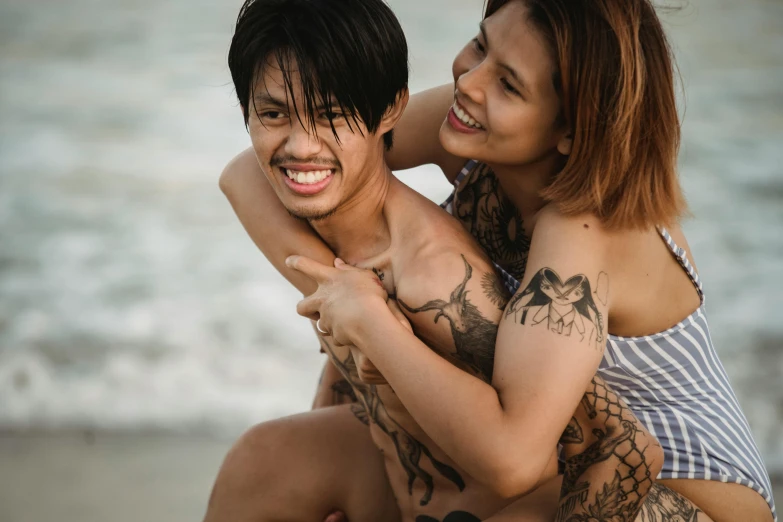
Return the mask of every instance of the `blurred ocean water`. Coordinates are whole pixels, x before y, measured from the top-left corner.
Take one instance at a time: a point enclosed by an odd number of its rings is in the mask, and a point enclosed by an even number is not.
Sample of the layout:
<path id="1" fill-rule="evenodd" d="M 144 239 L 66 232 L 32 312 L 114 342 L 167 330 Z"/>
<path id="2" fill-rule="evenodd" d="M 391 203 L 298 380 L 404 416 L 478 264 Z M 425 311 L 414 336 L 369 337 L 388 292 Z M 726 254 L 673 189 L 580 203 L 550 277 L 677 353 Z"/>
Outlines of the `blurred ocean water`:
<path id="1" fill-rule="evenodd" d="M 0 429 L 92 429 L 238 432 L 248 424 L 308 408 L 323 359 L 306 321 L 294 314 L 298 294 L 272 269 L 248 239 L 216 185 L 224 162 L 249 144 L 224 63 L 240 1 L 175 0 L 55 1 L 0 0 Z M 683 75 L 685 117 L 681 172 L 694 217 L 685 227 L 705 284 L 715 343 L 771 470 L 783 472 L 783 160 L 783 2 L 776 0 L 695 0 L 665 17 Z M 449 81 L 452 56 L 475 34 L 482 9 L 482 0 L 390 0 L 410 39 L 413 91 Z M 425 167 L 400 174 L 403 179 L 437 201 L 450 190 L 434 169 Z"/>

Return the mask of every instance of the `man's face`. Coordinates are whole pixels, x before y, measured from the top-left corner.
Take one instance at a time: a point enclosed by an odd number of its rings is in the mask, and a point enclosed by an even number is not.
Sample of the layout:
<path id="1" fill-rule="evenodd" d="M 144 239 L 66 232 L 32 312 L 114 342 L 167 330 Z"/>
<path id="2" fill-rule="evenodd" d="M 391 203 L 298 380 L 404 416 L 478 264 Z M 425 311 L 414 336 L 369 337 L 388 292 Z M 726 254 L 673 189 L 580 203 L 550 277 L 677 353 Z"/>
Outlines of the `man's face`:
<path id="1" fill-rule="evenodd" d="M 315 133 L 306 118 L 299 76 L 293 67 L 290 73 L 298 115 L 284 85 L 283 75 L 275 60 L 267 60 L 264 75 L 259 77 L 254 89 L 255 99 L 250 99 L 249 130 L 253 147 L 260 165 L 281 201 L 291 214 L 304 219 L 317 220 L 332 215 L 353 200 L 383 160 L 382 138 L 379 134 L 370 134 L 361 122 L 351 121 L 352 130 L 336 103 L 318 108 L 315 112 Z M 329 122 L 329 114 L 339 137 L 339 145 Z"/>

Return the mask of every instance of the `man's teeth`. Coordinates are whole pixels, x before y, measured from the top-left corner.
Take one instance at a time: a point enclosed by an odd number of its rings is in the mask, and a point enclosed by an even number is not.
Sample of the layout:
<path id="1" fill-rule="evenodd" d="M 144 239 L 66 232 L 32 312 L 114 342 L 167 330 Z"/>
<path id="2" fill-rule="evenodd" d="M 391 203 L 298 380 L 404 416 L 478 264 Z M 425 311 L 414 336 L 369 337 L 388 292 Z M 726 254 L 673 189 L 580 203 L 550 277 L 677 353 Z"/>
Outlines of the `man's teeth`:
<path id="1" fill-rule="evenodd" d="M 479 124 L 471 117 L 462 110 L 456 102 L 455 102 L 453 106 L 454 111 L 459 120 L 467 125 L 479 129 L 484 128 Z"/>
<path id="2" fill-rule="evenodd" d="M 302 172 L 285 169 L 286 175 L 292 180 L 300 184 L 313 184 L 322 181 L 328 177 L 332 172 L 331 170 L 315 171 Z"/>

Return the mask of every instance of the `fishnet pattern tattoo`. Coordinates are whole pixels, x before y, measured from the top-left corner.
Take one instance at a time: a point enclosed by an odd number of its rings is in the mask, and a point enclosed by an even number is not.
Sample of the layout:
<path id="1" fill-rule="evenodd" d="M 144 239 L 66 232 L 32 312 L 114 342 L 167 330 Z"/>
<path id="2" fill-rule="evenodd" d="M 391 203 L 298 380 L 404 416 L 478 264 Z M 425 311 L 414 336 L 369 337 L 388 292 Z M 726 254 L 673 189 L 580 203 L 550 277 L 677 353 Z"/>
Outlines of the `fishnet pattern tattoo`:
<path id="1" fill-rule="evenodd" d="M 576 413 L 561 440 L 566 458 L 559 510 L 556 518 L 557 522 L 586 522 L 596 520 L 610 520 L 614 522 L 634 521 L 653 483 L 654 478 L 647 452 L 651 444 L 656 444 L 643 429 L 637 419 L 618 396 L 608 388 L 602 378 L 596 376 L 591 382 Z"/>

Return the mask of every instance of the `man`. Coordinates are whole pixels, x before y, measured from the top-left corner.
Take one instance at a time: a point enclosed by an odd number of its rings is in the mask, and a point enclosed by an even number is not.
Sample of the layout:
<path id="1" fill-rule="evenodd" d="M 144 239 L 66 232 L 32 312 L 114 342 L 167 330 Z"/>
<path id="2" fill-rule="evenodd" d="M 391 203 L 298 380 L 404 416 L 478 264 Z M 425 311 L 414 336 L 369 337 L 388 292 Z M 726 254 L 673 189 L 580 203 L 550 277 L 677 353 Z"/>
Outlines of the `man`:
<path id="1" fill-rule="evenodd" d="M 231 72 L 258 161 L 275 196 L 259 201 L 263 216 L 274 219 L 270 206 L 281 206 L 301 220 L 302 231 L 313 228 L 334 253 L 352 265 L 374 271 L 388 295 L 404 304 L 405 316 L 418 336 L 447 361 L 491 384 L 496 330 L 508 298 L 489 259 L 457 220 L 394 178 L 384 160 L 384 151 L 392 145 L 393 130 L 407 103 L 407 45 L 395 16 L 381 0 L 248 0 L 241 10 L 229 56 Z M 352 402 L 266 423 L 250 430 L 228 454 L 210 499 L 206 521 L 316 521 L 339 509 L 351 521 L 461 522 L 483 520 L 553 520 L 558 506 L 557 448 L 540 448 L 551 456 L 538 489 L 522 497 L 506 499 L 491 486 L 469 475 L 427 435 L 362 353 L 336 344 L 319 328 L 319 342 L 332 361 L 321 391 L 337 391 Z M 579 407 L 573 420 L 585 430 L 563 434 L 570 483 L 590 472 L 614 477 L 620 464 L 602 445 L 589 426 L 635 422 L 607 392 L 593 388 L 589 407 Z M 637 488 L 623 499 L 640 505 L 657 472 L 654 443 L 640 425 L 631 429 L 633 447 L 652 449 L 635 466 Z M 314 290 L 313 282 L 284 269 L 280 252 L 272 252 L 272 237 L 258 242 L 272 262 L 306 295 Z M 611 402 L 620 413 L 613 419 L 595 404 Z M 319 259 L 329 255 L 315 245 L 305 254 Z M 572 514 L 576 501 L 572 496 L 560 503 Z M 453 328 L 456 323 L 471 325 L 465 329 Z"/>

